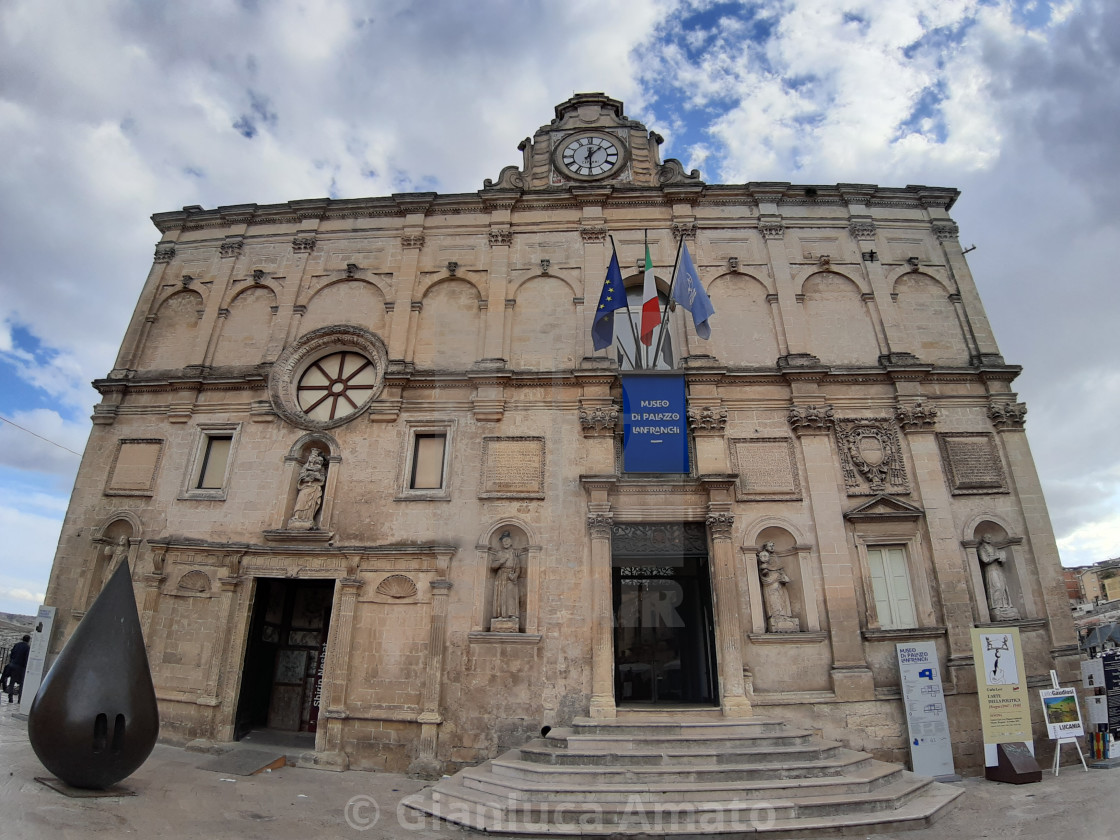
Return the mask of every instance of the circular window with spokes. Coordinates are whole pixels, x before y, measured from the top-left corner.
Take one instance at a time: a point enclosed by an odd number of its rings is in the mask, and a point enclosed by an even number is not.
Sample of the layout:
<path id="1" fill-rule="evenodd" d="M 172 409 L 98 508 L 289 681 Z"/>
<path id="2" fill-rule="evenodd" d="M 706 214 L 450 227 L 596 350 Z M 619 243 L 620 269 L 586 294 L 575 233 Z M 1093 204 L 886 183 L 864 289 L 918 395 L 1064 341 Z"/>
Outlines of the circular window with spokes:
<path id="1" fill-rule="evenodd" d="M 315 421 L 331 421 L 343 418 L 359 409 L 368 400 L 377 384 L 377 372 L 373 363 L 361 353 L 342 351 L 325 356 L 311 363 L 301 376 L 296 389 L 297 403 L 306 416 Z"/>
<path id="2" fill-rule="evenodd" d="M 284 350 L 271 370 L 269 387 L 273 405 L 280 415 L 297 426 L 310 429 L 327 429 L 348 422 L 370 406 L 383 389 L 387 357 L 385 346 L 379 337 L 359 327 L 341 325 L 313 330 Z"/>

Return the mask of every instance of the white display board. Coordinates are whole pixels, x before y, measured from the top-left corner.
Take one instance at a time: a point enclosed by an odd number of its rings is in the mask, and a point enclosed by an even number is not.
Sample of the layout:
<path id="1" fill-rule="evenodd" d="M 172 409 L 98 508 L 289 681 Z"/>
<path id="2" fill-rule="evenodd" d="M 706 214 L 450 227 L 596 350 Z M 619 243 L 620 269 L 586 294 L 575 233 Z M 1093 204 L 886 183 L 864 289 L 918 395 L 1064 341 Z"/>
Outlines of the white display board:
<path id="1" fill-rule="evenodd" d="M 19 709 L 21 714 L 28 714 L 45 672 L 45 664 L 57 608 L 52 606 L 40 606 L 36 616 L 35 628 L 31 635 L 30 649 Z"/>
<path id="2" fill-rule="evenodd" d="M 900 680 L 906 711 L 913 772 L 921 775 L 938 777 L 955 775 L 950 731 L 935 642 L 919 642 L 897 643 L 896 648 L 900 672 Z"/>
<path id="3" fill-rule="evenodd" d="M 1049 736 L 1052 740 L 1082 737 L 1084 733 L 1075 687 L 1040 690 L 1040 695 Z"/>

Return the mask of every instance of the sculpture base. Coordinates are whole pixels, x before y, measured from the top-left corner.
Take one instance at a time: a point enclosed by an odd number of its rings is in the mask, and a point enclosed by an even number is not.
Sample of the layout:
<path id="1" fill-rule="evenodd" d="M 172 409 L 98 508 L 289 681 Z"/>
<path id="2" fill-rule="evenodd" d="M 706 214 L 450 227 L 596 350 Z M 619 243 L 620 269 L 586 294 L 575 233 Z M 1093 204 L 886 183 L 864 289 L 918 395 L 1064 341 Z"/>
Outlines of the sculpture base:
<path id="1" fill-rule="evenodd" d="M 990 612 L 992 621 L 1014 621 L 1020 618 L 1018 611 L 1012 607 L 1002 607 L 1000 608 L 993 608 Z"/>
<path id="2" fill-rule="evenodd" d="M 515 633 L 519 632 L 519 620 L 515 618 L 492 618 L 490 625 L 490 632 L 503 633 Z"/>
<path id="3" fill-rule="evenodd" d="M 776 616 L 768 619 L 768 632 L 773 633 L 796 633 L 800 632 L 800 620 L 797 618 L 781 616 Z"/>
<path id="4" fill-rule="evenodd" d="M 54 777 L 34 777 L 35 781 L 70 798 L 94 798 L 115 797 L 136 796 L 136 791 L 118 784 L 115 784 L 103 789 L 76 788 Z"/>

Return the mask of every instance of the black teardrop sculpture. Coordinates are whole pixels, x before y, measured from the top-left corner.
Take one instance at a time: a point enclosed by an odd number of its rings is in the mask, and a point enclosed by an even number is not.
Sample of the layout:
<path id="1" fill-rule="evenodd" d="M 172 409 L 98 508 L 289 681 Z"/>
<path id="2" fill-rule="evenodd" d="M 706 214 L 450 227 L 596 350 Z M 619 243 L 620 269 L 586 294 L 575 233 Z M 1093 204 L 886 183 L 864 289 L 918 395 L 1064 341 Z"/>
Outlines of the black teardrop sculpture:
<path id="1" fill-rule="evenodd" d="M 129 776 L 147 759 L 157 740 L 159 729 L 158 709 L 127 560 L 118 567 L 73 634 L 45 677 L 33 702 L 28 719 L 28 732 L 31 745 L 46 769 L 72 787 L 104 789 Z"/>

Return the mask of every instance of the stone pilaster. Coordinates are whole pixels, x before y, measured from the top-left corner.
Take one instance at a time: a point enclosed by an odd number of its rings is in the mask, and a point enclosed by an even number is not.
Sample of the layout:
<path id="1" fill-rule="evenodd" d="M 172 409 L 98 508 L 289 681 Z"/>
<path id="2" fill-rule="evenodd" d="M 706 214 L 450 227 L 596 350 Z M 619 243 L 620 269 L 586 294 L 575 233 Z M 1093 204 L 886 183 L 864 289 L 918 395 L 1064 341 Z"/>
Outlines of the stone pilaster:
<path id="1" fill-rule="evenodd" d="M 616 714 L 613 673 L 614 668 L 611 564 L 611 527 L 614 516 L 607 510 L 591 510 L 587 519 L 591 542 L 591 569 L 589 579 L 591 588 L 592 630 L 592 693 L 589 713 L 592 718 L 614 718 Z"/>
<path id="2" fill-rule="evenodd" d="M 733 515 L 730 510 L 733 481 L 704 481 L 708 487 L 710 499 L 706 519 L 711 549 L 711 565 L 716 627 L 716 638 L 721 709 L 726 717 L 746 717 L 752 714 L 751 704 L 746 696 L 743 672 L 742 637 L 739 609 L 741 587 L 738 578 L 736 558 L 732 542 Z"/>

